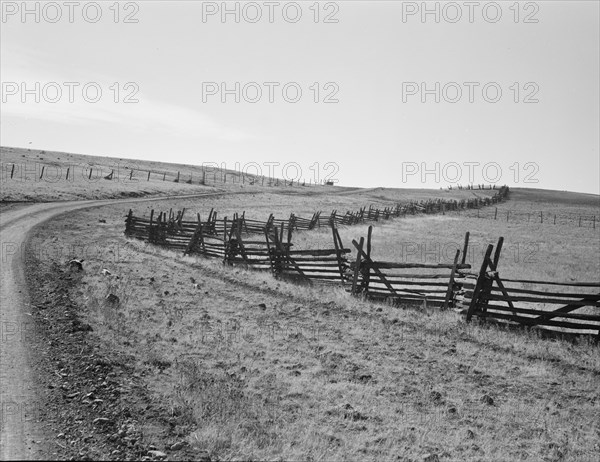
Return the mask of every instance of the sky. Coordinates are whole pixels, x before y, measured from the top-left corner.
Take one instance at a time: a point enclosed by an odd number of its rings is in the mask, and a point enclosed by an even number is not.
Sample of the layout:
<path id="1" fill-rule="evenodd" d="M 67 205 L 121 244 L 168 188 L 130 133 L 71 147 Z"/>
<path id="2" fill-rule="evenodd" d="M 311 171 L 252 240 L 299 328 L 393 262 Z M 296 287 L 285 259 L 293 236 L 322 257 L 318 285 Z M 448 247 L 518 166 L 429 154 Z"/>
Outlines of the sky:
<path id="1" fill-rule="evenodd" d="M 600 1 L 472 2 L 339 1 L 257 2 L 148 1 L 126 2 L 2 2 L 0 61 L 2 96 L 0 111 L 0 144 L 10 146 L 221 167 L 309 182 L 331 180 L 342 186 L 439 188 L 457 184 L 479 183 L 562 190 L 600 194 Z"/>

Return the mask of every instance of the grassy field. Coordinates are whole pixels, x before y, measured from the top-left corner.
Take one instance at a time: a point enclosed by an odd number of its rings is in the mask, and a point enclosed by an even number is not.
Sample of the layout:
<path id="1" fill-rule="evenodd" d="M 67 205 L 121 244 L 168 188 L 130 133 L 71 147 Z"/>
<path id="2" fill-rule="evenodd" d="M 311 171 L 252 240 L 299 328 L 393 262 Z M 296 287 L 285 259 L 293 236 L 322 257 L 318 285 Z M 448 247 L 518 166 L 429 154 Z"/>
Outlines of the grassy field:
<path id="1" fill-rule="evenodd" d="M 394 205 L 398 202 L 436 198 L 457 199 L 471 198 L 475 195 L 493 195 L 495 190 L 475 191 L 377 188 L 365 189 L 336 186 L 326 186 L 307 183 L 303 186 L 297 183 L 285 185 L 283 179 L 269 185 L 269 179 L 250 175 L 242 178 L 238 172 L 217 169 L 209 166 L 203 168 L 201 158 L 198 165 L 186 165 L 118 158 L 91 156 L 69 153 L 6 147 L 0 147 L 0 208 L 10 202 L 51 201 L 139 197 L 144 196 L 180 196 L 211 192 L 262 193 L 269 192 L 262 204 L 257 204 L 256 200 L 237 203 L 228 200 L 215 203 L 221 213 L 242 212 L 238 209 L 227 209 L 229 205 L 253 208 L 256 213 L 280 212 L 288 215 L 292 212 L 312 215 L 321 205 L 328 214 L 335 207 L 348 207 L 351 211 L 362 205 L 374 204 Z M 206 206 L 196 201 L 181 202 L 177 201 L 167 206 L 177 208 L 186 207 L 191 208 L 191 212 L 203 212 Z M 297 194 L 311 199 L 297 200 Z M 113 176 L 111 180 L 104 178 L 112 172 Z M 135 174 L 130 178 L 132 169 Z"/>
<path id="2" fill-rule="evenodd" d="M 251 175 L 243 179 L 238 172 L 223 170 L 208 166 L 203 169 L 201 159 L 198 165 L 186 165 L 128 159 L 81 155 L 69 153 L 6 147 L 0 147 L 0 153 L 2 193 L 0 197 L 0 201 L 44 201 L 119 198 L 159 195 L 189 195 L 219 190 L 236 192 L 248 190 L 263 191 L 267 189 L 282 190 L 301 188 L 298 184 L 292 188 L 281 183 L 277 186 L 268 186 L 268 180 L 256 180 L 254 184 L 250 184 Z M 311 185 L 310 189 L 317 190 L 326 189 L 321 185 Z M 113 172 L 112 180 L 105 178 Z M 132 169 L 134 174 L 130 176 Z"/>
<path id="3" fill-rule="evenodd" d="M 596 228 L 600 227 L 600 196 L 589 194 L 516 188 L 511 190 L 511 201 L 499 204 L 496 212 L 494 207 L 479 211 L 469 211 L 468 215 L 489 219 L 496 217 L 496 221 L 531 224 L 542 224 L 551 226 L 558 225 L 577 227 Z"/>
<path id="4" fill-rule="evenodd" d="M 541 339 L 535 334 L 465 323 L 454 313 L 405 309 L 355 300 L 340 288 L 298 286 L 273 279 L 269 274 L 222 266 L 218 261 L 187 257 L 123 238 L 125 204 L 70 214 L 47 225 L 32 241 L 42 264 L 86 257 L 84 276 L 72 289 L 93 335 L 104 347 L 133 356 L 135 370 L 143 377 L 156 400 L 168 403 L 172 414 L 188 419 L 194 429 L 185 438 L 193 447 L 207 451 L 217 460 L 552 460 L 595 461 L 600 433 L 598 389 L 600 349 L 587 338 L 574 342 Z M 599 273 L 598 230 L 498 222 L 451 214 L 443 216 L 409 217 L 376 224 L 372 251 L 376 258 L 395 261 L 447 261 L 462 244 L 465 230 L 472 233 L 472 266 L 479 267 L 483 248 L 503 234 L 506 240 L 500 267 L 501 274 L 554 279 L 595 280 Z M 316 209 L 355 209 L 376 199 L 381 190 L 334 195 L 253 194 L 146 205 L 136 210 L 185 208 L 206 215 L 212 206 L 222 215 L 246 209 L 246 216 L 265 219 L 269 212 L 309 214 Z M 298 247 L 332 247 L 330 230 L 299 233 L 293 239 Z M 345 246 L 366 233 L 366 225 L 340 229 Z M 109 292 L 120 297 L 117 305 L 104 301 Z M 152 436 L 151 427 L 141 431 Z M 104 267 L 113 275 L 103 276 Z"/>

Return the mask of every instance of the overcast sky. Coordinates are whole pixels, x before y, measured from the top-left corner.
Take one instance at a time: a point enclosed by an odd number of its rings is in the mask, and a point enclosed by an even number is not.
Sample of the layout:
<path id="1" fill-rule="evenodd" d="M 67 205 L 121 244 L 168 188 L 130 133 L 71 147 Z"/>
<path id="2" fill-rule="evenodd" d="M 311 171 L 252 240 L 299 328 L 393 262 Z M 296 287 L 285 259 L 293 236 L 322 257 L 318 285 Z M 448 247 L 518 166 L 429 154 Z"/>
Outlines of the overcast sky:
<path id="1" fill-rule="evenodd" d="M 194 164 L 217 163 L 233 169 L 238 164 L 254 174 L 260 165 L 263 174 L 321 180 L 332 175 L 342 186 L 443 187 L 453 183 L 490 183 L 600 193 L 599 1 L 487 2 L 428 2 L 425 16 L 422 2 L 381 1 L 295 2 L 227 2 L 230 13 L 223 16 L 223 2 L 116 2 L 28 2 L 25 16 L 20 2 L 2 2 L 1 45 L 1 145 Z"/>

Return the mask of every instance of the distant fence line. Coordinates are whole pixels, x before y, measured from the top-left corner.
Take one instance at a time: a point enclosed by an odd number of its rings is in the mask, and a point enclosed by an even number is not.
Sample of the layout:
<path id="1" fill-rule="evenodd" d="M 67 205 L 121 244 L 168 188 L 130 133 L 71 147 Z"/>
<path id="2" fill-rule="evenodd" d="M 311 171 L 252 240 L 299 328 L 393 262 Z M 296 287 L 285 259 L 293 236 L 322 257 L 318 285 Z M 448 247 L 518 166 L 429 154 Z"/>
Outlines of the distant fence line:
<path id="1" fill-rule="evenodd" d="M 2 181 L 12 180 L 17 181 L 28 181 L 29 177 L 36 181 L 57 182 L 61 180 L 72 182 L 77 178 L 76 167 L 80 168 L 79 178 L 91 182 L 102 180 L 135 182 L 151 180 L 200 185 L 234 183 L 232 184 L 271 186 L 303 186 L 334 185 L 330 180 L 314 181 L 310 177 L 308 183 L 304 180 L 279 178 L 230 170 L 212 166 L 198 166 L 196 172 L 184 171 L 171 171 L 151 169 L 143 169 L 127 166 L 120 166 L 116 168 L 91 165 L 79 165 L 73 164 L 59 165 L 45 164 L 35 161 L 36 167 L 32 169 L 27 167 L 25 163 L 1 163 L 0 168 Z"/>
<path id="2" fill-rule="evenodd" d="M 376 221 L 421 213 L 432 214 L 455 210 L 477 208 L 497 203 L 504 200 L 508 193 L 508 187 L 504 186 L 493 197 L 462 199 L 464 200 L 427 200 L 417 201 L 402 205 L 398 204 L 394 207 L 376 208 L 371 205 L 368 209 L 364 207 L 354 212 L 348 211 L 343 214 L 334 209 L 329 215 L 323 215 L 321 211 L 314 213 L 311 218 L 300 217 L 292 213 L 287 219 L 277 219 L 271 213 L 265 222 L 246 218 L 245 211 L 234 215 L 234 220 L 239 220 L 241 232 L 248 234 L 262 234 L 283 226 L 295 231 L 308 230 L 327 226 L 352 225 L 372 221 Z M 204 223 L 198 213 L 196 220 L 184 220 L 185 208 L 175 213 L 171 210 L 167 213 L 162 211 L 155 218 L 155 210 L 151 211 L 149 218 L 135 217 L 131 209 L 127 217 L 125 234 L 134 237 L 140 235 L 146 238 L 150 232 L 151 242 L 167 246 L 183 248 L 197 230 L 202 229 L 204 234 L 227 236 L 232 220 L 226 216 L 217 220 L 217 212 L 212 208 Z"/>
<path id="3" fill-rule="evenodd" d="M 537 210 L 539 211 L 502 210 L 496 209 L 478 210 L 469 215 L 478 218 L 497 220 L 520 223 L 534 223 L 560 225 L 565 225 L 595 229 L 597 223 L 600 219 L 594 215 L 574 214 L 557 214 L 552 212 Z"/>

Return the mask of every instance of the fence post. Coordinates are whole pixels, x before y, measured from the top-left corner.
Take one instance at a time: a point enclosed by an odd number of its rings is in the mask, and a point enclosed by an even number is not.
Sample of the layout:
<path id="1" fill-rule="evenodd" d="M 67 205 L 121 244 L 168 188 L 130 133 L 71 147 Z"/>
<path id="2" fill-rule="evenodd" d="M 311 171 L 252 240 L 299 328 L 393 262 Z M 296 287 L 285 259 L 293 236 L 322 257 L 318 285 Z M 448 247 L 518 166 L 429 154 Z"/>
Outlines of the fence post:
<path id="1" fill-rule="evenodd" d="M 504 239 L 503 237 L 499 237 L 499 238 L 494 255 L 493 263 L 496 270 L 497 270 L 499 260 L 501 251 L 502 249 Z"/>
<path id="2" fill-rule="evenodd" d="M 461 264 L 465 264 L 467 256 L 468 248 L 470 234 L 468 231 L 465 233 L 465 237 L 462 255 Z"/>
<path id="3" fill-rule="evenodd" d="M 452 295 L 454 291 L 454 280 L 457 268 L 458 260 L 460 255 L 460 251 L 461 250 L 457 249 L 453 265 L 450 276 L 450 278 L 446 295 L 444 302 L 443 309 L 448 309 Z"/>
<path id="4" fill-rule="evenodd" d="M 125 231 L 125 235 L 128 236 L 131 234 L 131 230 L 133 218 L 133 214 L 132 209 L 130 209 L 127 216 L 125 221 L 126 225 Z"/>
<path id="5" fill-rule="evenodd" d="M 353 279 L 352 285 L 352 289 L 351 291 L 352 295 L 357 295 L 357 287 L 358 277 L 360 270 L 362 255 L 362 251 L 364 243 L 364 237 L 361 237 L 360 240 L 356 259 L 355 264 Z"/>
<path id="6" fill-rule="evenodd" d="M 495 211 L 494 220 L 498 219 L 497 218 L 497 214 L 498 210 L 496 206 Z"/>
<path id="7" fill-rule="evenodd" d="M 191 253 L 194 249 L 198 241 L 198 238 L 201 236 L 202 232 L 202 222 L 201 224 L 199 213 L 198 216 L 198 224 L 194 232 L 189 241 L 185 251 L 184 250 L 184 255 L 187 255 Z"/>
<path id="8" fill-rule="evenodd" d="M 340 276 L 343 285 L 345 279 L 344 274 L 343 264 L 341 256 L 341 248 L 343 248 L 341 241 L 341 238 L 340 238 L 334 223 L 332 227 L 332 232 L 335 250 L 336 250 L 336 254 Z M 337 242 L 339 238 L 339 243 Z"/>
<path id="9" fill-rule="evenodd" d="M 367 240 L 366 253 L 368 258 L 367 262 L 370 261 L 371 257 L 371 246 L 373 226 L 371 225 L 368 229 Z M 364 283 L 363 286 L 368 290 L 369 285 L 370 281 L 370 269 L 367 265 L 367 269 L 366 273 L 363 273 L 363 279 Z"/>
<path id="10" fill-rule="evenodd" d="M 269 238 L 270 227 L 268 225 L 265 229 L 265 236 L 269 257 L 271 267 L 271 271 L 274 277 L 277 278 L 279 277 L 279 267 L 277 257 L 277 246 L 272 247 Z M 275 240 L 277 233 L 275 231 Z"/>
<path id="11" fill-rule="evenodd" d="M 470 304 L 467 312 L 466 321 L 470 322 L 471 319 L 478 306 L 479 299 L 479 295 L 485 283 L 485 277 L 489 259 L 493 250 L 493 245 L 489 244 L 484 257 L 481 268 L 474 288 Z"/>

